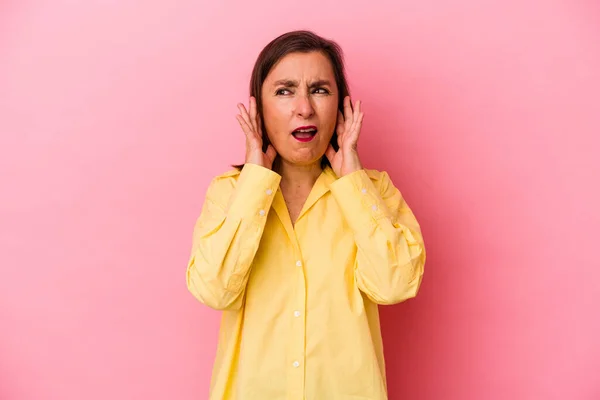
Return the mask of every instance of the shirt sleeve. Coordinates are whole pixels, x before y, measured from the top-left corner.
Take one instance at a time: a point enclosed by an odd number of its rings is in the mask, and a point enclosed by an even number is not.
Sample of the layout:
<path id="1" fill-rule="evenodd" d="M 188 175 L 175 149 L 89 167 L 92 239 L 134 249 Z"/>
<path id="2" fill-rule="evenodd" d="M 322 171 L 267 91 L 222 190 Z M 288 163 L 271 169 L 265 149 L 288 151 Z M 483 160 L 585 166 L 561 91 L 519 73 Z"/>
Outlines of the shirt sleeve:
<path id="1" fill-rule="evenodd" d="M 419 224 L 400 192 L 393 184 L 386 172 L 381 172 L 376 186 L 363 169 L 340 178 L 332 184 L 331 189 L 333 195 L 341 208 L 347 223 L 354 234 L 357 247 L 355 266 L 355 277 L 358 287 L 373 301 L 378 304 L 394 304 L 416 296 L 422 280 L 426 255 L 424 244 Z"/>
<path id="2" fill-rule="evenodd" d="M 279 186 L 281 176 L 269 169 L 253 164 L 246 164 L 237 178 L 231 177 L 216 177 L 209 186 L 201 212 L 194 226 L 192 249 L 188 264 L 186 277 L 188 290 L 201 302 L 212 308 L 220 310 L 240 308 L 254 257 L 257 251 L 275 193 Z"/>

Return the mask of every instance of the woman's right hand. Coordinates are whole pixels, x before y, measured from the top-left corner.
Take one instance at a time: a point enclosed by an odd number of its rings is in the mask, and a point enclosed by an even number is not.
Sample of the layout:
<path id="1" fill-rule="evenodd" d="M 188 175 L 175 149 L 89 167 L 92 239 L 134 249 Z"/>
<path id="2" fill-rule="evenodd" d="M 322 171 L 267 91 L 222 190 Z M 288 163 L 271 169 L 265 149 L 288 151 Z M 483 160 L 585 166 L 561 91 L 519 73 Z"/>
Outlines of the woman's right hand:
<path id="1" fill-rule="evenodd" d="M 262 131 L 260 117 L 257 112 L 256 98 L 250 96 L 249 106 L 250 110 L 249 114 L 242 103 L 237 104 L 240 112 L 236 117 L 240 125 L 246 136 L 246 157 L 245 162 L 259 165 L 272 170 L 273 162 L 276 156 L 276 152 L 273 146 L 269 144 L 266 152 L 262 151 L 263 144 L 262 135 Z"/>

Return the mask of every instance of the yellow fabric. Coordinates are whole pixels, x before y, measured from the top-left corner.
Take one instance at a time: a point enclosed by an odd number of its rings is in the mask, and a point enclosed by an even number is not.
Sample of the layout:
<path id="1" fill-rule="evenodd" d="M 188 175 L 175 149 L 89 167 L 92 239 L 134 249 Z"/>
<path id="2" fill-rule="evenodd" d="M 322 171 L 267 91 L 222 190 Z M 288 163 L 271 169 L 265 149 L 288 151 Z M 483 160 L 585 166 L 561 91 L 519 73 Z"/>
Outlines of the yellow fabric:
<path id="1" fill-rule="evenodd" d="M 330 168 L 325 169 L 316 182 L 295 225 L 292 225 L 279 185 L 281 177 L 271 170 L 248 163 L 240 172 L 232 171 L 217 177 L 210 184 L 203 207 L 194 229 L 193 246 L 187 270 L 187 288 L 200 302 L 223 312 L 210 393 L 210 400 L 297 400 L 387 400 L 385 369 L 377 304 L 393 304 L 415 296 L 421 283 L 426 255 L 419 224 L 398 190 L 385 172 L 363 169 L 338 179 Z"/>

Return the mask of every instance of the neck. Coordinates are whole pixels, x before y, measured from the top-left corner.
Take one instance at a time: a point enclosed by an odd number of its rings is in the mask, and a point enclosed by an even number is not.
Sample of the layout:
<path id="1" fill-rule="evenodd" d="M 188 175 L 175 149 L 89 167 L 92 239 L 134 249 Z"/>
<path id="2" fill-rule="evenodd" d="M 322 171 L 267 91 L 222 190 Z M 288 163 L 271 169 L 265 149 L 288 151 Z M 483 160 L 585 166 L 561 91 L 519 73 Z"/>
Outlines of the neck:
<path id="1" fill-rule="evenodd" d="M 281 182 L 282 186 L 307 187 L 305 186 L 312 187 L 322 172 L 320 161 L 307 165 L 297 165 L 287 162 L 281 158 L 276 170 L 282 177 Z"/>

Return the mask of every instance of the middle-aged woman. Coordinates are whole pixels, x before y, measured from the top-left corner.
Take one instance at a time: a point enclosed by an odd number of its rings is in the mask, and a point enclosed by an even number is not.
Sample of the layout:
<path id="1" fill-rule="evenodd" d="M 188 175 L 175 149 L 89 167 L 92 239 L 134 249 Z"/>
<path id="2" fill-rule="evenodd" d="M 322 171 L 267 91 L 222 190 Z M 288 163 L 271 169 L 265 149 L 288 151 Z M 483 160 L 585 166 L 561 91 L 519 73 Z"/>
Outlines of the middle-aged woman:
<path id="1" fill-rule="evenodd" d="M 273 399 L 344 400 L 387 400 L 387 387 L 378 306 L 397 303 L 416 296 L 421 283 L 426 255 L 420 227 L 411 210 L 387 173 L 363 167 L 356 147 L 364 117 L 359 100 L 352 106 L 346 81 L 341 50 L 337 44 L 308 31 L 295 31 L 281 35 L 268 44 L 258 56 L 251 78 L 249 110 L 239 103 L 238 121 L 246 137 L 246 163 L 214 178 L 209 186 L 201 212 L 194 229 L 193 244 L 186 275 L 188 290 L 201 302 L 217 310 L 223 310 L 219 340 L 210 389 L 210 399 L 269 400 Z"/>

